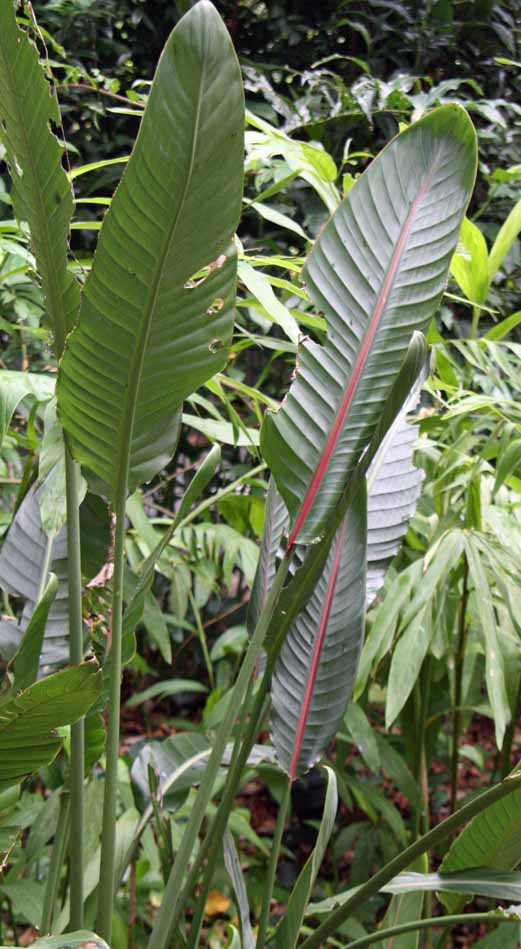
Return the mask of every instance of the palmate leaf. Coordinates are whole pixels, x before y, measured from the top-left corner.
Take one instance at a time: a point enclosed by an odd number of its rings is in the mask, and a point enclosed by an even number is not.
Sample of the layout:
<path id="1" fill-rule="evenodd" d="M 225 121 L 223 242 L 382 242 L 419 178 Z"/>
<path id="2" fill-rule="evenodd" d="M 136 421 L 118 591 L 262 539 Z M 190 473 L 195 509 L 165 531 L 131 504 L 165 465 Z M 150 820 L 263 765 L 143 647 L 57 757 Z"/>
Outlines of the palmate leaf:
<path id="1" fill-rule="evenodd" d="M 261 435 L 262 450 L 290 512 L 293 526 L 289 541 L 311 542 L 321 535 L 345 485 L 371 439 L 414 330 L 425 330 L 440 301 L 462 220 L 474 183 L 476 164 L 476 140 L 473 126 L 464 110 L 452 104 L 435 110 L 395 138 L 357 181 L 315 243 L 302 274 L 315 304 L 326 316 L 328 330 L 325 346 L 306 341 L 299 352 L 296 377 L 278 413 L 266 413 Z"/>
<path id="2" fill-rule="evenodd" d="M 185 397 L 224 366 L 232 333 L 236 275 L 236 251 L 232 239 L 241 210 L 244 112 L 240 69 L 227 32 L 213 5 L 202 0 L 179 21 L 163 51 L 131 158 L 103 223 L 91 273 L 86 282 L 78 325 L 68 340 L 58 383 L 59 413 L 75 458 L 100 476 L 114 493 L 126 480 L 130 489 L 151 478 L 171 459 L 178 437 L 181 405 Z"/>
<path id="3" fill-rule="evenodd" d="M 62 164 L 63 149 L 51 129 L 51 123 L 61 124 L 56 94 L 41 68 L 36 46 L 16 24 L 14 2 L 3 0 L 0 6 L 0 141 L 4 144 L 13 186 L 13 204 L 17 220 L 27 222 L 42 284 L 48 318 L 54 338 L 54 346 L 57 356 L 62 353 L 66 335 L 74 324 L 79 306 L 79 286 L 67 269 L 68 234 L 73 205 L 72 191 Z"/>
<path id="4" fill-rule="evenodd" d="M 78 666 L 72 666 L 38 681 L 29 688 L 15 696 L 5 695 L 0 705 L 0 791 L 17 784 L 27 775 L 35 771 L 52 760 L 61 748 L 62 740 L 56 733 L 55 728 L 73 723 L 83 716 L 93 704 L 101 689 L 101 676 L 96 663 L 88 662 Z"/>

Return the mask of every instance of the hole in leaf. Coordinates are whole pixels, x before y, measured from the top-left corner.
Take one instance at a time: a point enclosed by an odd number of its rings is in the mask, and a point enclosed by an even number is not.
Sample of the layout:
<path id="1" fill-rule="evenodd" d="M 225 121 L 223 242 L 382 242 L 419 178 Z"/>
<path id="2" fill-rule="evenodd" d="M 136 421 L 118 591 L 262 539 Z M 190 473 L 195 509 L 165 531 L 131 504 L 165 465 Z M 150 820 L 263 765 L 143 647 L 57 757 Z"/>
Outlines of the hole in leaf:
<path id="1" fill-rule="evenodd" d="M 217 337 L 210 342 L 208 347 L 210 352 L 214 354 L 219 352 L 223 347 L 223 343 L 221 339 Z"/>
<path id="2" fill-rule="evenodd" d="M 205 267 L 195 273 L 185 282 L 184 287 L 186 289 L 192 289 L 200 285 L 206 281 L 212 272 L 221 268 L 228 258 L 222 253 L 216 260 L 212 261 Z"/>
<path id="3" fill-rule="evenodd" d="M 214 300 L 210 306 L 206 311 L 207 316 L 212 316 L 220 312 L 224 305 L 224 298 L 219 297 Z"/>

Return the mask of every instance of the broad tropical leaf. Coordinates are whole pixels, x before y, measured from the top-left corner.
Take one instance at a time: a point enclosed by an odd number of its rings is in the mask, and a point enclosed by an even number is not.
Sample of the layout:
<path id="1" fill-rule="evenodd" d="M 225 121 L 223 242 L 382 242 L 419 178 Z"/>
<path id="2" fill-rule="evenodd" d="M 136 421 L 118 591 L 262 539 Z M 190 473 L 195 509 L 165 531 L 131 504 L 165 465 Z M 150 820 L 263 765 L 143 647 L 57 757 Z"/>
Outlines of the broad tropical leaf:
<path id="1" fill-rule="evenodd" d="M 329 513 L 334 509 L 349 478 L 370 441 L 414 331 L 424 331 L 438 305 L 446 283 L 449 263 L 457 241 L 460 225 L 473 188 L 476 166 L 476 137 L 471 123 L 463 108 L 451 105 L 437 109 L 396 137 L 360 177 L 320 235 L 302 272 L 314 303 L 326 316 L 328 333 L 325 345 L 305 341 L 299 353 L 296 377 L 278 413 L 266 412 L 261 437 L 263 452 L 289 510 L 293 526 L 288 543 L 313 541 L 323 533 Z"/>
<path id="2" fill-rule="evenodd" d="M 58 936 L 46 936 L 37 940 L 32 944 L 38 949 L 88 949 L 109 949 L 106 943 L 97 935 L 89 931 L 77 931 Z"/>
<path id="3" fill-rule="evenodd" d="M 410 423 L 406 417 L 417 408 L 423 376 L 422 376 L 394 424 L 385 437 L 370 467 L 367 478 L 368 503 L 367 576 L 367 605 L 370 605 L 383 583 L 386 571 L 399 549 L 410 519 L 415 510 L 421 491 L 424 473 L 413 464 L 414 446 L 418 436 L 418 426 Z"/>
<path id="4" fill-rule="evenodd" d="M 496 802 L 472 819 L 453 842 L 440 866 L 440 872 L 445 873 L 461 871 L 485 866 L 498 869 L 513 870 L 521 861 L 521 790 L 516 792 Z M 449 911 L 457 911 L 460 901 L 455 897 L 442 894 L 443 901 Z"/>
<path id="5" fill-rule="evenodd" d="M 0 6 L 0 141 L 4 144 L 13 186 L 14 211 L 18 220 L 27 222 L 43 290 L 48 318 L 54 338 L 54 348 L 58 356 L 62 353 L 66 336 L 74 324 L 79 306 L 79 286 L 67 269 L 68 235 L 73 206 L 72 191 L 62 164 L 63 148 L 51 130 L 51 123 L 60 128 L 61 122 L 56 93 L 41 68 L 37 49 L 26 33 L 18 28 L 15 16 L 15 4 L 9 0 L 4 0 Z"/>
<path id="6" fill-rule="evenodd" d="M 272 684 L 272 715 L 271 732 L 279 763 L 294 778 L 309 769 L 318 759 L 340 724 L 353 688 L 363 636 L 365 609 L 366 502 L 365 491 L 361 489 L 333 542 L 323 573 L 307 603 L 290 627 L 278 658 Z"/>
<path id="7" fill-rule="evenodd" d="M 259 554 L 259 558 L 248 609 L 247 621 L 248 629 L 252 635 L 258 622 L 276 572 L 276 559 L 279 552 L 283 535 L 289 525 L 289 518 L 286 506 L 277 489 L 274 479 L 270 478 L 266 497 L 264 525 Z"/>
<path id="8" fill-rule="evenodd" d="M 228 33 L 212 4 L 202 0 L 179 21 L 163 51 L 131 158 L 103 223 L 91 273 L 86 281 L 78 325 L 68 340 L 58 383 L 59 413 L 75 457 L 102 478 L 113 492 L 127 482 L 130 489 L 149 479 L 171 459 L 178 436 L 183 399 L 225 365 L 232 332 L 236 275 L 236 251 L 232 240 L 241 209 L 244 111 L 240 70 Z"/>
<path id="9" fill-rule="evenodd" d="M 4 696 L 0 708 L 0 791 L 20 783 L 23 778 L 53 760 L 61 747 L 63 741 L 54 730 L 59 727 L 73 723 L 83 716 L 93 704 L 101 689 L 101 676 L 95 663 L 89 662 L 75 667 L 70 667 L 40 680 L 29 688 L 15 696 Z"/>
<path id="10" fill-rule="evenodd" d="M 58 578 L 58 589 L 47 618 L 41 661 L 41 667 L 54 666 L 67 660 L 69 652 L 68 639 L 68 602 L 67 539 L 66 530 L 62 529 L 57 537 L 48 537 L 43 530 L 39 502 L 40 487 L 34 486 L 27 493 L 14 518 L 0 552 L 0 586 L 11 595 L 23 597 L 26 601 L 20 623 L 22 630 L 26 629 L 38 601 L 40 588 L 47 582 L 43 574 L 46 565 Z M 85 575 L 88 580 L 96 574 L 104 563 L 109 541 L 109 522 L 106 508 L 98 498 L 88 494 L 80 510 L 80 521 L 82 529 L 82 561 Z"/>

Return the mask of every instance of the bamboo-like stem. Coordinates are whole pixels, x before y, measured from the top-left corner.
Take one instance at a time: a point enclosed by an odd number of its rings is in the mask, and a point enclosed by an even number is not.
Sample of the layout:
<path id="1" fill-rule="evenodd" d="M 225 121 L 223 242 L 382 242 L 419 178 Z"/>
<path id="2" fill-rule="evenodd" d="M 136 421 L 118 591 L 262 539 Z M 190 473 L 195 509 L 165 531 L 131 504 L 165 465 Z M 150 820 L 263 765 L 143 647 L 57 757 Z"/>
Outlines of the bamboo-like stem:
<path id="1" fill-rule="evenodd" d="M 291 799 L 291 780 L 288 780 L 284 786 L 283 795 L 279 807 L 276 826 L 273 839 L 265 884 L 256 945 L 258 949 L 264 949 L 269 921 L 269 913 L 271 904 L 282 840 L 282 836 Z"/>
<path id="2" fill-rule="evenodd" d="M 468 629 L 466 618 L 468 595 L 468 565 L 465 558 L 463 578 L 463 588 L 460 607 L 458 645 L 455 664 L 455 679 L 454 702 L 452 717 L 452 746 L 451 769 L 451 796 L 450 809 L 452 814 L 456 810 L 457 800 L 458 781 L 459 747 L 461 732 L 462 714 L 461 709 L 462 701 L 463 677 Z"/>
<path id="3" fill-rule="evenodd" d="M 54 909 L 57 904 L 57 897 L 61 871 L 65 857 L 70 827 L 70 811 L 71 801 L 69 791 L 62 791 L 60 795 L 60 802 L 58 820 L 51 854 L 51 858 L 46 881 L 40 928 L 42 935 L 47 935 L 52 931 L 53 915 Z"/>
<path id="4" fill-rule="evenodd" d="M 284 557 L 278 569 L 264 609 L 253 635 L 232 693 L 227 712 L 214 739 L 213 750 L 202 781 L 167 884 L 158 916 L 147 949 L 167 949 L 171 941 L 172 934 L 175 930 L 179 897 L 195 842 L 205 815 L 226 744 L 231 734 L 237 713 L 241 706 L 276 605 L 290 566 L 290 557 Z M 229 782 L 233 779 L 230 773 Z"/>
<path id="5" fill-rule="evenodd" d="M 316 949 L 325 945 L 327 938 L 335 933 L 338 929 L 359 907 L 363 905 L 394 877 L 408 867 L 417 857 L 437 846 L 463 824 L 492 804 L 521 787 L 521 774 L 517 774 L 486 790 L 410 845 L 378 871 L 375 875 L 364 884 L 358 887 L 346 901 L 334 911 L 328 917 L 302 945 L 301 949 Z"/>
<path id="6" fill-rule="evenodd" d="M 519 926 L 519 918 L 502 914 L 493 915 L 489 913 L 468 913 L 462 914 L 429 918 L 412 921 L 389 928 L 378 930 L 371 934 L 360 938 L 345 945 L 342 949 L 360 949 L 405 933 L 417 931 L 439 926 L 451 928 L 456 925 L 474 922 L 492 925 L 504 922 L 517 923 Z"/>
<path id="7" fill-rule="evenodd" d="M 85 743 L 84 718 L 71 726 L 71 754 L 70 783 L 71 805 L 70 864 L 70 927 L 72 931 L 82 930 L 84 923 L 84 890 L 83 886 L 84 866 L 84 773 Z M 66 447 L 65 456 L 67 518 L 69 641 L 70 663 L 77 666 L 83 658 L 82 586 L 79 506 L 80 470 Z"/>
<path id="8" fill-rule="evenodd" d="M 97 933 L 110 945 L 111 941 L 112 917 L 115 880 L 116 821 L 117 809 L 117 780 L 119 747 L 122 659 L 123 584 L 126 494 L 126 477 L 122 481 L 114 505 L 116 520 L 114 544 L 114 563 L 110 650 L 108 656 L 110 667 L 109 715 L 106 750 L 105 790 L 104 795 L 101 850 L 100 876 L 98 891 Z"/>

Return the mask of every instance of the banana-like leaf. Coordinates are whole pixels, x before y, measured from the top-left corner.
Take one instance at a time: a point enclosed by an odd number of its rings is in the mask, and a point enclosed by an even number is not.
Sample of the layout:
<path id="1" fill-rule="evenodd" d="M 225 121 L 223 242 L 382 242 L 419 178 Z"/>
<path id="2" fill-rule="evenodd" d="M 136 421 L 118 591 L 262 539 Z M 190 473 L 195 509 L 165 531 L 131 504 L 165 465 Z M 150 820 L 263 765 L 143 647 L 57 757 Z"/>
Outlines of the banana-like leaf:
<path id="1" fill-rule="evenodd" d="M 306 605 L 291 625 L 277 660 L 272 685 L 272 711 L 271 734 L 279 762 L 292 779 L 309 769 L 319 757 L 339 726 L 352 693 L 363 637 L 365 609 L 366 509 L 366 492 L 361 489 L 334 540 L 322 575 Z"/>
<path id="2" fill-rule="evenodd" d="M 26 775 L 36 771 L 44 765 L 50 763 L 61 748 L 62 740 L 54 730 L 58 727 L 74 723 L 86 713 L 93 704 L 101 689 L 101 676 L 96 663 L 88 662 L 78 666 L 73 666 L 40 680 L 29 688 L 15 696 L 4 696 L 0 705 L 0 791 L 20 783 Z"/>
<path id="3" fill-rule="evenodd" d="M 517 791 L 496 802 L 472 819 L 453 842 L 440 867 L 440 873 L 451 873 L 484 866 L 512 871 L 521 861 L 521 791 Z M 458 898 L 444 893 L 441 898 L 449 912 L 457 912 L 462 902 Z"/>
<path id="4" fill-rule="evenodd" d="M 414 446 L 418 436 L 418 426 L 408 422 L 407 416 L 416 409 L 420 396 L 420 391 L 423 380 L 422 375 L 402 411 L 385 437 L 367 475 L 368 504 L 367 575 L 367 607 L 371 604 L 383 583 L 387 569 L 398 551 L 420 496 L 424 472 L 413 464 Z"/>
<path id="5" fill-rule="evenodd" d="M 58 577 L 58 589 L 48 614 L 40 663 L 42 668 L 58 665 L 68 660 L 68 601 L 67 534 L 65 528 L 55 537 L 48 537 L 43 530 L 39 502 L 41 487 L 33 486 L 27 493 L 14 518 L 0 552 L 0 586 L 11 595 L 23 597 L 26 601 L 20 623 L 21 629 L 26 630 L 39 597 L 39 590 L 46 580 L 42 575 L 46 565 Z M 82 529 L 82 561 L 85 576 L 89 579 L 96 574 L 104 563 L 109 541 L 109 522 L 106 508 L 99 499 L 88 494 L 80 510 L 80 521 Z"/>
<path id="6" fill-rule="evenodd" d="M 62 164 L 63 148 L 51 130 L 51 122 L 59 127 L 61 122 L 56 94 L 41 68 L 37 49 L 26 33 L 17 27 L 14 2 L 5 0 L 0 6 L 0 141 L 4 144 L 13 186 L 13 204 L 17 220 L 27 222 L 42 284 L 48 318 L 54 338 L 54 348 L 58 356 L 62 353 L 66 336 L 76 321 L 80 293 L 78 284 L 67 270 L 68 235 L 73 206 L 72 191 Z"/>
<path id="7" fill-rule="evenodd" d="M 454 104 L 437 109 L 394 138 L 358 180 L 318 238 L 302 273 L 314 303 L 327 317 L 327 339 L 325 345 L 305 341 L 299 353 L 296 376 L 279 411 L 266 413 L 261 435 L 262 450 L 290 512 L 293 526 L 289 541 L 311 542 L 320 536 L 350 477 L 373 435 L 414 330 L 425 330 L 441 299 L 461 222 L 473 188 L 476 168 L 476 135 L 466 112 Z"/>
<path id="8" fill-rule="evenodd" d="M 168 40 L 160 60 L 133 152 L 103 223 L 91 273 L 86 281 L 78 325 L 69 337 L 58 382 L 59 413 L 75 458 L 96 473 L 116 493 L 126 481 L 130 490 L 153 477 L 171 458 L 178 438 L 181 405 L 186 396 L 224 367 L 232 334 L 237 261 L 233 237 L 241 210 L 244 112 L 240 69 L 228 34 L 212 3 L 201 0 L 181 19 Z"/>

